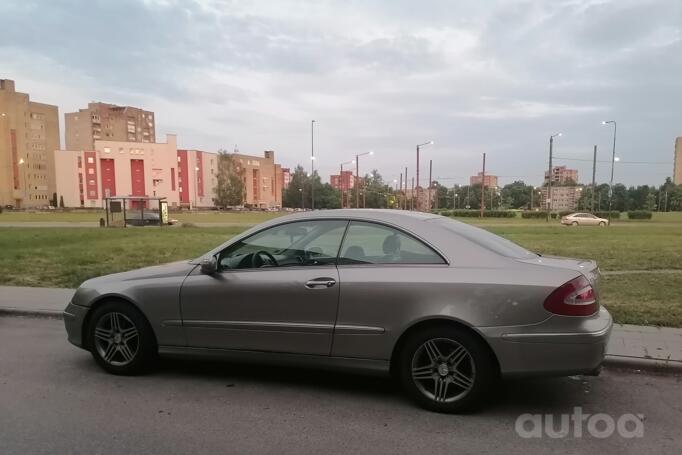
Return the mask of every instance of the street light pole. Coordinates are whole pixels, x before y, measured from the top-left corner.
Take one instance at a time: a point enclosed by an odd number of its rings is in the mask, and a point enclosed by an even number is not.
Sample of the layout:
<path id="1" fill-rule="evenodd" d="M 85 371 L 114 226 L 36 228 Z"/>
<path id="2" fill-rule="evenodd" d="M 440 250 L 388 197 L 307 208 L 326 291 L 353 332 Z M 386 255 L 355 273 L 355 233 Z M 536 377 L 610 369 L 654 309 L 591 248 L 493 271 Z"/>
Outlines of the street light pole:
<path id="1" fill-rule="evenodd" d="M 551 203 L 551 194 L 552 172 L 553 146 L 554 137 L 560 137 L 563 133 L 557 133 L 550 136 L 549 143 L 549 160 L 548 179 L 547 196 L 546 200 L 547 204 L 547 217 L 546 219 L 548 223 L 550 221 Z"/>
<path id="2" fill-rule="evenodd" d="M 613 189 L 614 166 L 616 159 L 615 153 L 616 151 L 616 142 L 617 128 L 617 124 L 615 120 L 611 120 L 609 121 L 603 121 L 602 123 L 603 125 L 612 124 L 614 125 L 613 134 L 612 161 L 609 189 L 608 221 L 610 222 L 608 224 L 610 227 L 612 205 Z"/>
<path id="3" fill-rule="evenodd" d="M 594 201 L 596 186 L 596 169 L 597 149 L 597 145 L 594 145 L 593 158 L 593 165 L 592 180 L 591 203 L 590 208 L 591 212 L 594 212 Z"/>
<path id="4" fill-rule="evenodd" d="M 343 168 L 345 164 L 354 164 L 356 163 L 355 159 L 350 161 L 344 162 L 340 164 L 339 186 L 339 188 L 341 192 L 341 208 L 345 208 L 344 205 L 344 185 L 343 172 Z"/>
<path id="5" fill-rule="evenodd" d="M 374 151 L 368 151 L 370 152 L 366 152 L 359 154 L 357 154 L 355 160 L 356 168 L 356 208 L 359 208 L 359 157 L 362 156 L 369 155 L 373 155 Z"/>
<path id="6" fill-rule="evenodd" d="M 419 194 L 420 184 L 420 147 L 427 145 L 431 145 L 435 142 L 433 140 L 420 144 L 416 145 L 416 190 Z M 420 202 L 419 195 L 417 195 L 417 210 L 420 211 Z M 412 197 L 414 198 L 414 193 Z"/>
<path id="7" fill-rule="evenodd" d="M 304 195 L 303 188 L 300 188 L 298 189 L 301 194 L 301 205 L 302 211 L 304 208 Z"/>
<path id="8" fill-rule="evenodd" d="M 315 158 L 314 153 L 314 125 L 316 122 L 315 120 L 311 120 L 311 210 L 314 210 L 314 162 Z"/>

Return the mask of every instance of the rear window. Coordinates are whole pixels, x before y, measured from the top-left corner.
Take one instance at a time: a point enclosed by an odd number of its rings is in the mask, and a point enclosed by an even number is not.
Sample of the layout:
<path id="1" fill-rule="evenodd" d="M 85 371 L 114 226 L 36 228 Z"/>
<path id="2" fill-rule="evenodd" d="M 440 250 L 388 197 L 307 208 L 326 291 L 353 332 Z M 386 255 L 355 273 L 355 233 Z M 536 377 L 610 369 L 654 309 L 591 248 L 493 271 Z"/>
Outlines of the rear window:
<path id="1" fill-rule="evenodd" d="M 489 250 L 506 257 L 521 259 L 532 257 L 537 257 L 538 255 L 504 238 L 480 228 L 464 223 L 444 217 L 433 218 L 433 222 Z"/>

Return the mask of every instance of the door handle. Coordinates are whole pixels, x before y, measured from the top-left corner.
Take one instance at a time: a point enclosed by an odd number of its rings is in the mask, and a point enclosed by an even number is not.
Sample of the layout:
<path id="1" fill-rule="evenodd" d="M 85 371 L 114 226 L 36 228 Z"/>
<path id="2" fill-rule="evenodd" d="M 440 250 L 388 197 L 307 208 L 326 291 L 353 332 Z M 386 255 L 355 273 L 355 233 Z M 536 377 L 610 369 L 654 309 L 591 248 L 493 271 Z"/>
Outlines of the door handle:
<path id="1" fill-rule="evenodd" d="M 306 288 L 312 289 L 324 287 L 327 288 L 334 286 L 337 281 L 332 278 L 325 277 L 323 278 L 319 278 L 308 280 L 305 284 Z"/>

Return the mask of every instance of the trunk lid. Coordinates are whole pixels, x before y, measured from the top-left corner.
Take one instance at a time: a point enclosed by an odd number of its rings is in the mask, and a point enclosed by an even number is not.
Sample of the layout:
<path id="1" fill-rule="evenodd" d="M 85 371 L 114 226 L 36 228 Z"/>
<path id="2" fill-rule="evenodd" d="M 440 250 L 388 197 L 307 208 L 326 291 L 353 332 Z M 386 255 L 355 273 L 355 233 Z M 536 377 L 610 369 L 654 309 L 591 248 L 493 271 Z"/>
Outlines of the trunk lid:
<path id="1" fill-rule="evenodd" d="M 534 264 L 543 266 L 573 270 L 583 274 L 590 282 L 594 289 L 596 294 L 599 295 L 599 291 L 600 271 L 596 261 L 592 260 L 571 258 L 555 256 L 537 256 L 537 257 L 525 259 L 517 259 L 517 261 L 529 264 Z"/>

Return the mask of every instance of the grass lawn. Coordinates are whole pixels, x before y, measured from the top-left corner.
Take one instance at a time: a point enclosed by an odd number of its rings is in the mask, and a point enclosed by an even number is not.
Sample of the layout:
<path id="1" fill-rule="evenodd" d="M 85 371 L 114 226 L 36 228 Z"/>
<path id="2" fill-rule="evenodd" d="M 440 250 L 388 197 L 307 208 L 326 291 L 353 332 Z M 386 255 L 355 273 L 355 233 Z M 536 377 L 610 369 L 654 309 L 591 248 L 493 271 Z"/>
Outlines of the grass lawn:
<path id="1" fill-rule="evenodd" d="M 630 274 L 602 276 L 601 286 L 602 302 L 612 314 L 615 320 L 620 323 L 682 327 L 682 273 L 669 274 L 659 273 L 657 274 Z"/>
<path id="2" fill-rule="evenodd" d="M 147 227 L 123 229 L 76 228 L 0 228 L 0 285 L 47 287 L 77 287 L 82 281 L 95 276 L 184 259 L 194 258 L 222 243 L 244 229 L 240 227 L 208 228 L 168 228 Z"/>
<path id="3" fill-rule="evenodd" d="M 75 287 L 87 278 L 149 265 L 196 257 L 243 230 L 245 226 L 194 228 L 173 227 L 161 229 L 155 227 L 120 229 L 78 228 L 0 228 L 0 285 Z M 665 219 L 654 222 L 624 222 L 608 228 L 590 227 L 565 227 L 534 220 L 495 220 L 491 223 L 483 219 L 481 225 L 534 251 L 544 254 L 596 259 L 603 271 L 633 270 L 682 269 L 682 222 L 675 223 L 675 214 L 661 214 Z M 604 276 L 602 287 L 603 301 L 620 323 L 655 324 L 682 328 L 682 274 L 660 274 L 631 274 Z M 189 222 L 212 222 L 207 220 L 218 219 L 222 222 L 251 224 L 273 217 L 277 213 L 237 213 L 219 214 L 211 212 L 192 214 L 196 219 L 182 220 Z M 476 219 L 463 220 L 479 224 Z M 43 216 L 66 215 L 56 213 Z"/>

